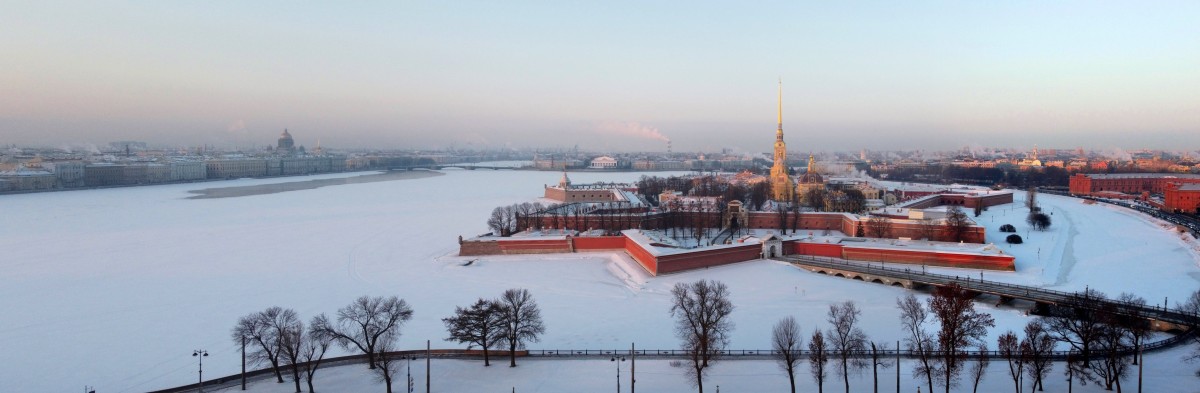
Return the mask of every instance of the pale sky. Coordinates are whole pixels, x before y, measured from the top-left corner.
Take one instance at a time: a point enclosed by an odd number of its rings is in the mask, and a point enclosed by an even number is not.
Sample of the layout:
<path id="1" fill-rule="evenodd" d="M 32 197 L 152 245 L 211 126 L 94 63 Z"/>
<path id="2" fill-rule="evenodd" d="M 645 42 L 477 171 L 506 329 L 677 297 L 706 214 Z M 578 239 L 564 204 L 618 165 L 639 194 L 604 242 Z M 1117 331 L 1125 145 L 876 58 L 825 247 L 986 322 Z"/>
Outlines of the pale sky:
<path id="1" fill-rule="evenodd" d="M 138 140 L 154 144 L 243 146 L 271 144 L 285 127 L 306 146 L 409 148 L 480 147 L 572 147 L 621 150 L 665 150 L 664 137 L 672 140 L 676 151 L 729 147 L 744 151 L 768 151 L 774 138 L 777 78 L 784 82 L 784 130 L 792 150 L 951 148 L 967 145 L 1200 149 L 1200 2 L 1020 2 L 667 2 L 499 1 L 373 2 L 223 1 L 6 1 L 0 6 L 0 144 L 52 145 Z"/>

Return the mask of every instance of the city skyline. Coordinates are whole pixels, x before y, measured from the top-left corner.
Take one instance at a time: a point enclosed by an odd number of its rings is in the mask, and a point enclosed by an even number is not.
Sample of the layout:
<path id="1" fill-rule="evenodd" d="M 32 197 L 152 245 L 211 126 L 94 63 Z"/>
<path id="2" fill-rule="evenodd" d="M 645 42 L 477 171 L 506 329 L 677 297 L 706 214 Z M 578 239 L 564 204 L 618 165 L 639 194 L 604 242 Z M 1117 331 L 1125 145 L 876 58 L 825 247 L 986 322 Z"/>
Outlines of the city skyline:
<path id="1" fill-rule="evenodd" d="M 1054 3 L 960 4 L 956 3 L 754 4 L 731 8 L 702 2 L 683 9 L 672 4 L 413 4 L 369 3 L 335 6 L 286 3 L 29 3 L 4 5 L 1 50 L 11 54 L 0 77 L 0 144 L 61 145 L 132 140 L 168 145 L 266 146 L 286 127 L 313 145 L 319 138 L 325 146 L 419 148 L 587 147 L 613 151 L 665 151 L 668 137 L 676 151 L 711 151 L 729 147 L 752 153 L 770 149 L 777 77 L 788 90 L 782 103 L 789 143 L 800 150 L 951 149 L 969 145 L 1193 150 L 1190 136 L 1200 128 L 1200 41 L 1200 27 L 1190 21 L 1200 5 L 1186 2 L 1142 4 Z"/>

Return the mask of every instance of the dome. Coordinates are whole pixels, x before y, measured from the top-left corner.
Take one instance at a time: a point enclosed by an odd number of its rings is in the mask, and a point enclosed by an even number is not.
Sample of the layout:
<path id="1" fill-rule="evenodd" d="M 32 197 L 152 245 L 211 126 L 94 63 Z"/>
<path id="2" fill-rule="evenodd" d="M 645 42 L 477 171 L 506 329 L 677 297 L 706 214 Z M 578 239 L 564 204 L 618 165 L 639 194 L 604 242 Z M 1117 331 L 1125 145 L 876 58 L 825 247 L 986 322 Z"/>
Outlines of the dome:
<path id="1" fill-rule="evenodd" d="M 278 140 L 277 147 L 279 149 L 290 150 L 294 148 L 294 142 L 293 138 L 287 130 L 285 129 Z"/>
<path id="2" fill-rule="evenodd" d="M 824 182 L 822 176 L 815 172 L 807 172 L 799 178 L 799 183 L 806 184 L 819 184 Z"/>

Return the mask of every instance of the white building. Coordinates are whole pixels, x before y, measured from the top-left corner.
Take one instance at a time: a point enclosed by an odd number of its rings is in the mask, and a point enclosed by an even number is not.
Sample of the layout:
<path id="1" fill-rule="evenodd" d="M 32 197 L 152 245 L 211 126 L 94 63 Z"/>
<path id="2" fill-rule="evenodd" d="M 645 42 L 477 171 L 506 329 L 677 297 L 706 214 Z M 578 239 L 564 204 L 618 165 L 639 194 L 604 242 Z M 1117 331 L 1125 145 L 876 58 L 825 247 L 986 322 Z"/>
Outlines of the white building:
<path id="1" fill-rule="evenodd" d="M 601 156 L 592 160 L 588 168 L 595 169 L 612 169 L 617 168 L 618 164 L 617 160 L 611 157 L 607 156 Z"/>

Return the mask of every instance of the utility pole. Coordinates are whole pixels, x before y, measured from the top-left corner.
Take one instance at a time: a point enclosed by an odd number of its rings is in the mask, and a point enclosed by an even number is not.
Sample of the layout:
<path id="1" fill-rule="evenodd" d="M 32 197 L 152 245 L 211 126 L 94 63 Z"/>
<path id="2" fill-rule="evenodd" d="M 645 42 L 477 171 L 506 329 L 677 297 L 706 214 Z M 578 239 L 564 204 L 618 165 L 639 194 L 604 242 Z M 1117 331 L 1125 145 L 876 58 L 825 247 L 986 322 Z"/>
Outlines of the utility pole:
<path id="1" fill-rule="evenodd" d="M 630 384 L 630 393 L 635 393 L 635 384 L 636 382 L 635 373 L 636 355 L 635 344 L 631 342 L 631 366 L 630 377 L 631 381 Z"/>
<path id="2" fill-rule="evenodd" d="M 896 365 L 897 369 L 896 382 L 896 389 L 897 393 L 900 393 L 900 342 L 898 339 L 896 349 Z"/>
<path id="3" fill-rule="evenodd" d="M 246 355 L 245 351 L 246 345 L 246 337 L 242 335 L 241 360 L 241 390 L 246 390 Z"/>
<path id="4" fill-rule="evenodd" d="M 430 370 L 431 358 L 430 360 L 431 353 L 430 340 L 427 340 L 427 347 L 426 358 L 427 362 L 426 367 L 426 393 L 430 393 L 430 385 L 431 387 L 430 378 Z"/>

